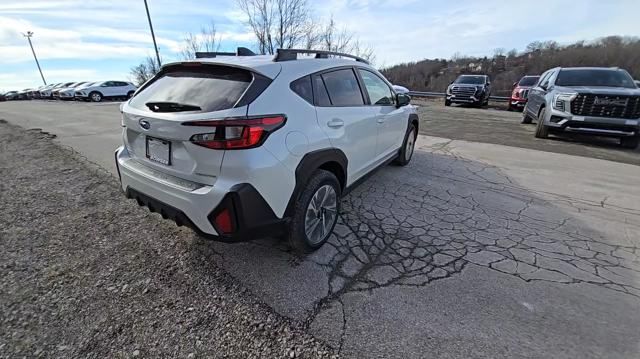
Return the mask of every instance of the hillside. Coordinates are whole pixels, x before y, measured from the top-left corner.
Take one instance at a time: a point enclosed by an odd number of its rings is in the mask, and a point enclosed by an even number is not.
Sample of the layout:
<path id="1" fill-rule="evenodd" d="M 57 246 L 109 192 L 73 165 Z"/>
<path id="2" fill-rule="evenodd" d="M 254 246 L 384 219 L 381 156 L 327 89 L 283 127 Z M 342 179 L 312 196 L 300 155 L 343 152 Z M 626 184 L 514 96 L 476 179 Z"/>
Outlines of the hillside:
<path id="1" fill-rule="evenodd" d="M 504 96 L 509 94 L 512 83 L 524 75 L 540 74 L 546 70 L 558 66 L 615 66 L 626 69 L 635 79 L 640 79 L 640 39 L 616 36 L 612 36 L 589 42 L 582 41 L 566 46 L 560 46 L 555 42 L 534 42 L 528 45 L 526 50 L 522 54 L 513 49 L 506 54 L 500 49 L 496 49 L 496 55 L 491 58 L 480 58 L 456 55 L 451 60 L 439 59 L 427 59 L 417 62 L 402 64 L 380 70 L 392 83 L 404 86 L 415 91 L 434 91 L 443 92 L 449 83 L 462 73 L 480 73 L 489 74 L 493 81 L 493 95 Z"/>

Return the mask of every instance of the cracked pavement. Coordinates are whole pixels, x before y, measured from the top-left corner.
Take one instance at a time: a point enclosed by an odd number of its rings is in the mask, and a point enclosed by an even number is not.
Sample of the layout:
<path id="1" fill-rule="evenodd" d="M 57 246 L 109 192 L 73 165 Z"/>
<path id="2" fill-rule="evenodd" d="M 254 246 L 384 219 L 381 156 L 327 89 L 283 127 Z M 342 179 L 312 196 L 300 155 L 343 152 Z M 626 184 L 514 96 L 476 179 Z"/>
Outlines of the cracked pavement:
<path id="1" fill-rule="evenodd" d="M 295 257 L 283 242 L 273 239 L 231 245 L 204 241 L 188 231 L 180 231 L 191 241 L 190 254 L 194 260 L 207 261 L 224 269 L 260 300 L 281 314 L 292 319 L 347 357 L 472 357 L 637 358 L 640 354 L 640 202 L 637 187 L 640 167 L 599 160 L 500 146 L 422 137 L 411 164 L 406 167 L 384 167 L 344 198 L 339 222 L 328 244 L 305 258 Z M 25 120 L 58 134 L 61 142 L 71 146 L 98 164 L 109 163 L 112 153 L 85 149 L 77 137 L 68 140 L 35 117 Z M 105 125 L 105 136 L 91 139 L 94 148 L 116 147 L 117 120 Z M 116 109 L 99 108 L 105 118 Z M 142 211 L 131 201 L 132 211 Z M 88 113 L 78 110 L 78 117 Z"/>

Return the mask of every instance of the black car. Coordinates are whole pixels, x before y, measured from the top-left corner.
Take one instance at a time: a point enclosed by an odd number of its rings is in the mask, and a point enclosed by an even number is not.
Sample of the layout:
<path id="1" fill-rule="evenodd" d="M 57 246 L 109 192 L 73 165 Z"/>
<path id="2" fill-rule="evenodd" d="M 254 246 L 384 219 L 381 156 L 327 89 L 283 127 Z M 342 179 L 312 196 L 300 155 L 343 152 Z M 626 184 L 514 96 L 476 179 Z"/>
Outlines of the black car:
<path id="1" fill-rule="evenodd" d="M 18 98 L 18 92 L 16 91 L 10 91 L 6 93 L 5 92 L 4 96 L 7 101 L 12 100 L 17 100 Z"/>
<path id="2" fill-rule="evenodd" d="M 478 107 L 488 105 L 489 98 L 491 93 L 491 82 L 488 75 L 461 75 L 448 86 L 446 91 L 445 106 L 449 106 L 453 103 L 458 103 L 471 104 Z"/>

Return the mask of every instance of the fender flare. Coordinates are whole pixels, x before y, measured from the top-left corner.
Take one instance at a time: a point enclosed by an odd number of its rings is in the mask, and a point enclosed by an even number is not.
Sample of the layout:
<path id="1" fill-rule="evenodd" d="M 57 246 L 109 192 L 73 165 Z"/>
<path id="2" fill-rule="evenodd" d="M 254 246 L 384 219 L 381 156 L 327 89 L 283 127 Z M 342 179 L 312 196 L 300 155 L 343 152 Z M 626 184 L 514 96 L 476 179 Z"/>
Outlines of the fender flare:
<path id="1" fill-rule="evenodd" d="M 346 186 L 347 176 L 348 160 L 344 152 L 336 148 L 329 148 L 313 151 L 305 154 L 297 166 L 295 172 L 295 186 L 286 208 L 285 213 L 285 217 L 291 217 L 295 203 L 298 197 L 314 171 L 325 166 L 329 166 L 328 170 L 334 173 L 341 185 L 343 192 Z"/>

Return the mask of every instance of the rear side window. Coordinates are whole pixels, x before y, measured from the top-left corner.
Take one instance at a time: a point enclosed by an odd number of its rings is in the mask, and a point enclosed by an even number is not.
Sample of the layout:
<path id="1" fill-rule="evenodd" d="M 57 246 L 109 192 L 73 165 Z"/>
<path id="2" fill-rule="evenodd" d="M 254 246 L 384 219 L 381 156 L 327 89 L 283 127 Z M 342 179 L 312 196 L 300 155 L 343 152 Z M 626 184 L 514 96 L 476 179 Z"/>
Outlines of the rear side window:
<path id="1" fill-rule="evenodd" d="M 311 80 L 311 76 L 306 76 L 291 83 L 290 86 L 291 90 L 293 91 L 308 102 L 312 104 L 313 102 L 313 96 Z"/>
<path id="2" fill-rule="evenodd" d="M 315 100 L 315 105 L 324 107 L 331 106 L 331 102 L 330 102 L 326 87 L 322 78 L 320 75 L 314 75 L 313 78 L 313 88 Z"/>
<path id="3" fill-rule="evenodd" d="M 231 108 L 236 104 L 250 84 L 253 78 L 252 74 L 245 70 L 222 66 L 201 66 L 194 68 L 187 66 L 177 66 L 170 69 L 136 95 L 130 102 L 130 106 L 148 111 L 147 103 L 171 103 L 183 105 L 187 108 L 192 108 L 198 112 L 212 112 Z"/>
<path id="4" fill-rule="evenodd" d="M 333 106 L 359 106 L 364 105 L 364 102 L 361 90 L 356 77 L 352 69 L 343 69 L 322 74 L 321 76 L 327 89 L 330 101 Z"/>

